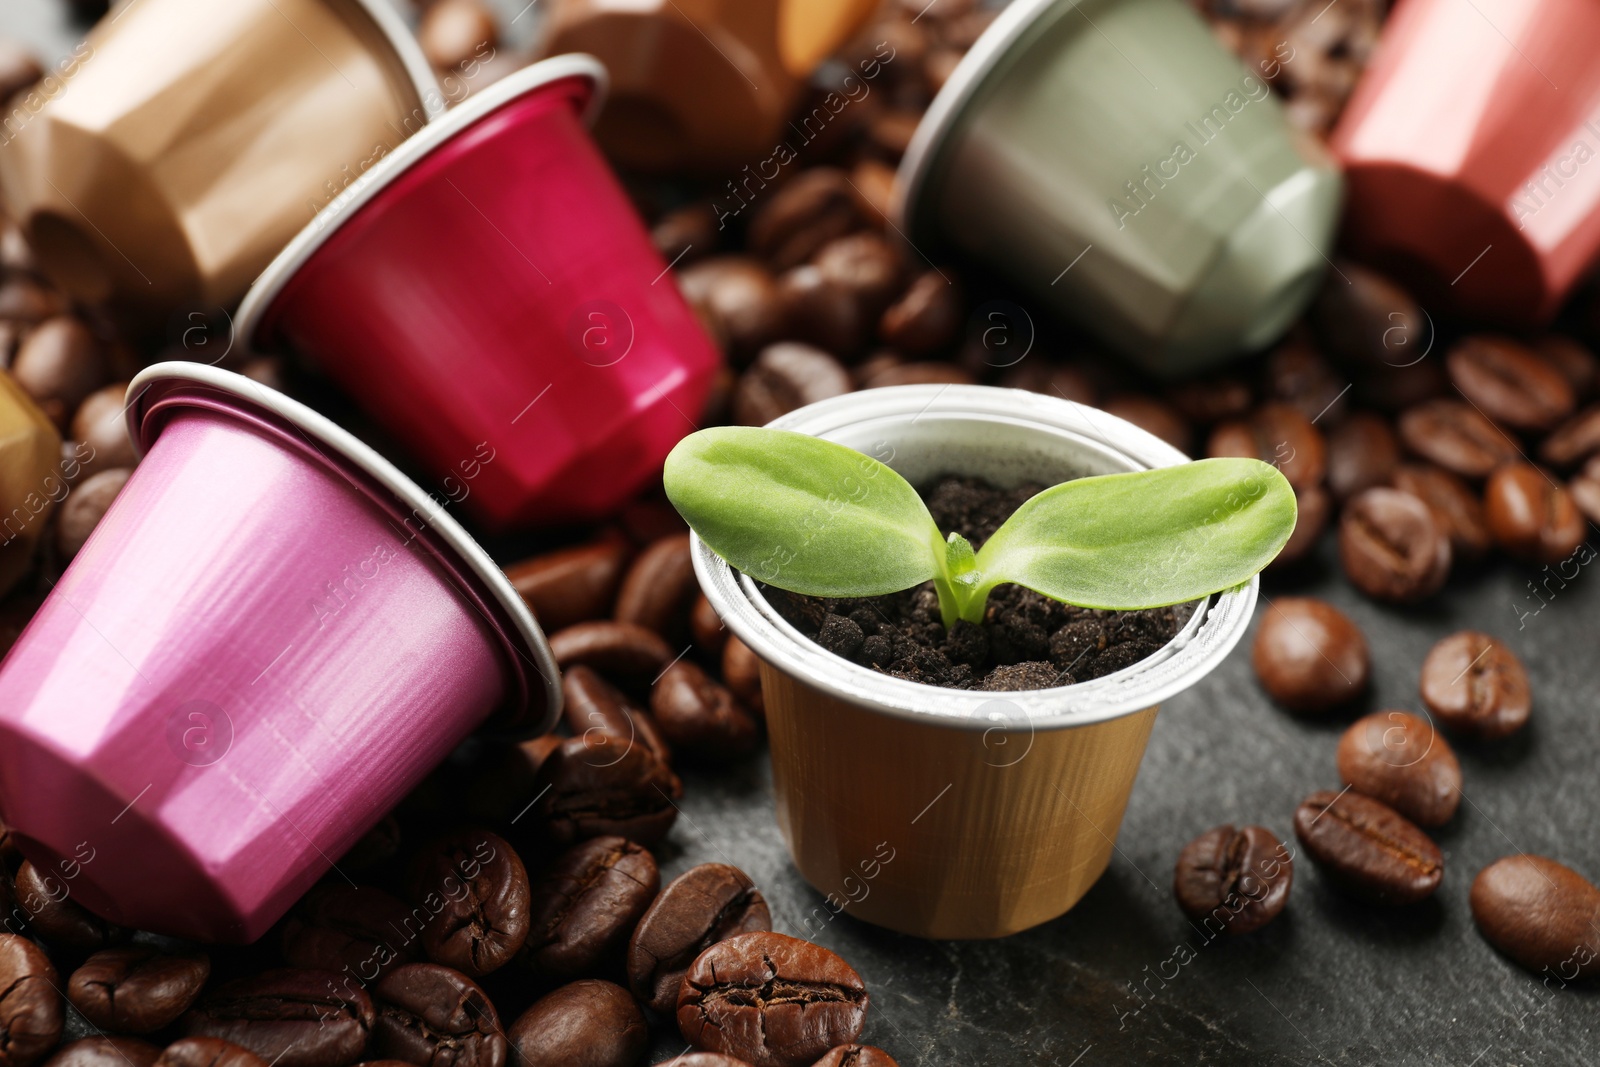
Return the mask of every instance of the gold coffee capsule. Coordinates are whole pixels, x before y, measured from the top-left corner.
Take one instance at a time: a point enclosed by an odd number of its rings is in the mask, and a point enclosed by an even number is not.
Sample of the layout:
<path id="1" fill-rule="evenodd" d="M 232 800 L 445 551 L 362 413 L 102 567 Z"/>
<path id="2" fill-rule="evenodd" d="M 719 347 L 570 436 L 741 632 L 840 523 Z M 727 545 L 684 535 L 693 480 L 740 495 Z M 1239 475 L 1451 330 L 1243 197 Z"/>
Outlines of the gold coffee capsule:
<path id="1" fill-rule="evenodd" d="M 431 73 L 409 31 L 381 0 L 140 0 L 122 5 L 97 25 L 68 64 L 16 101 L 0 126 L 0 195 L 9 214 L 21 224 L 45 274 L 77 300 L 106 305 L 132 326 L 160 323 L 178 306 L 231 304 L 290 238 L 341 190 L 445 106 Z"/>
<path id="2" fill-rule="evenodd" d="M 0 596 L 7 594 L 27 569 L 53 509 L 68 492 L 67 478 L 71 471 L 63 469 L 61 438 L 52 422 L 6 371 L 0 371 Z"/>
<path id="3" fill-rule="evenodd" d="M 610 95 L 594 131 L 608 155 L 627 166 L 654 171 L 718 171 L 769 155 L 785 137 L 784 128 L 811 72 L 871 16 L 876 0 L 561 0 L 553 6 L 544 55 L 583 51 L 599 58 L 611 73 Z"/>

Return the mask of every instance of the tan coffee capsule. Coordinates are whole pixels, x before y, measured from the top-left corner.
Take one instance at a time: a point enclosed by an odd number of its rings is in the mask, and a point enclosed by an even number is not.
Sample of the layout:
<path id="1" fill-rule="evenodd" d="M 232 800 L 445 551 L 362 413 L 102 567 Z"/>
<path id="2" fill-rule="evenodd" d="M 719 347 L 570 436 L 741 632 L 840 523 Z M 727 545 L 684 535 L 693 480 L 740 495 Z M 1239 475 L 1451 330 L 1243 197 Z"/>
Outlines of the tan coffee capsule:
<path id="1" fill-rule="evenodd" d="M 876 0 L 561 0 L 553 5 L 543 53 L 587 52 L 604 62 L 613 76 L 608 100 L 594 133 L 611 157 L 628 166 L 653 171 L 719 171 L 771 153 L 785 137 L 784 128 L 811 72 L 866 21 L 876 7 Z"/>
<path id="2" fill-rule="evenodd" d="M 413 37 L 383 0 L 143 0 L 123 5 L 97 25 L 70 60 L 14 104 L 0 124 L 0 191 L 7 213 L 20 222 L 44 272 L 75 299 L 105 305 L 131 326 L 159 325 L 178 307 L 232 303 L 290 238 L 351 181 L 444 108 L 444 101 Z"/>
<path id="3" fill-rule="evenodd" d="M 943 689 L 882 674 L 826 651 L 786 622 L 749 575 L 740 575 L 696 537 L 691 543 L 697 577 L 718 617 L 760 658 L 778 821 L 797 869 L 824 899 L 801 919 L 801 935 L 814 936 L 840 911 L 901 932 L 932 938 L 994 938 L 1030 928 L 1070 910 L 1106 869 L 1160 703 L 1192 687 L 1224 659 L 1249 627 L 1259 579 L 1203 599 L 1179 634 L 1157 653 L 1114 673 L 1066 686 L 1017 693 Z M 1009 486 L 1183 463 L 1183 454 L 1121 418 L 1055 397 L 983 386 L 921 385 L 866 390 L 807 405 L 770 425 L 825 438 L 878 457 L 914 484 L 951 471 Z"/>
<path id="4" fill-rule="evenodd" d="M 0 597 L 8 593 L 29 566 L 54 507 L 67 494 L 67 471 L 63 471 L 62 441 L 53 423 L 7 372 L 0 371 Z"/>

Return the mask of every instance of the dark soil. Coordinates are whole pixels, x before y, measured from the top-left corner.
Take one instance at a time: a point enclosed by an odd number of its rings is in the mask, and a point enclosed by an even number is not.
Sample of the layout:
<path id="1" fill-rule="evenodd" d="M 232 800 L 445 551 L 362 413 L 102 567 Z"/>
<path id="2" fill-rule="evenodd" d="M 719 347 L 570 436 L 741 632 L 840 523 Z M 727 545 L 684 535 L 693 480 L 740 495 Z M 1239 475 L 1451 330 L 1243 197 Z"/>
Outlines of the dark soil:
<path id="1" fill-rule="evenodd" d="M 1167 644 L 1189 620 L 1193 604 L 1137 611 L 1103 611 L 1068 606 L 1016 585 L 1002 585 L 991 593 L 982 625 L 958 621 L 948 633 L 942 623 L 934 584 L 930 581 L 913 589 L 885 596 L 838 599 L 804 596 L 765 586 L 764 592 L 780 613 L 802 633 L 835 654 L 894 677 L 948 688 L 995 691 L 1028 690 L 1067 685 L 1103 676 L 1142 660 Z M 1004 491 L 977 479 L 946 476 L 919 490 L 941 532 L 960 532 L 978 549 L 1022 503 L 1046 487 L 1031 484 Z"/>

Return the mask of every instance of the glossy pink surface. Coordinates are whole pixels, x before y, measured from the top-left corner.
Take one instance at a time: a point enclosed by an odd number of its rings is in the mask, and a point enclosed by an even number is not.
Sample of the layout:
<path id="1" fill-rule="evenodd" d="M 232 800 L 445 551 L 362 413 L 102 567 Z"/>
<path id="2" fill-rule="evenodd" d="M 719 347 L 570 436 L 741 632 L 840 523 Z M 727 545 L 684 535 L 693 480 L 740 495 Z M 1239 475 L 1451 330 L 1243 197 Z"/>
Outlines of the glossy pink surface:
<path id="1" fill-rule="evenodd" d="M 1476 316 L 1527 324 L 1549 319 L 1600 251 L 1600 5 L 1594 0 L 1400 0 L 1385 28 L 1379 48 L 1334 134 L 1332 146 L 1348 171 L 1346 234 L 1352 250 L 1416 286 L 1425 305 L 1456 307 Z"/>
<path id="2" fill-rule="evenodd" d="M 618 508 L 657 472 L 671 446 L 694 428 L 719 359 L 576 112 L 589 88 L 571 77 L 530 90 L 452 137 L 357 209 L 289 281 L 261 320 L 260 340 L 286 339 L 325 368 L 440 480 L 433 488 L 495 528 L 595 518 Z"/>
<path id="3" fill-rule="evenodd" d="M 339 465 L 297 435 L 256 425 L 245 415 L 186 404 L 156 410 L 166 427 L 0 669 L 0 811 L 30 858 L 54 871 L 87 906 L 124 925 L 207 940 L 246 941 L 260 936 L 349 846 L 517 688 L 500 637 L 438 562 L 436 547 L 386 510 Z"/>

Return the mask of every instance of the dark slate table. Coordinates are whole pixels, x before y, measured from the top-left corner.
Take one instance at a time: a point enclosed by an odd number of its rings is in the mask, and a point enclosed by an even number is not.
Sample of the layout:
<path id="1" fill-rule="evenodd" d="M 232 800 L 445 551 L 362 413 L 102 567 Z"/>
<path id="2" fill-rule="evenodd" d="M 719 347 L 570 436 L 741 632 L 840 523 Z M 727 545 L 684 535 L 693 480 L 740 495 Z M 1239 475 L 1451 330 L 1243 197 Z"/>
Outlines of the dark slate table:
<path id="1" fill-rule="evenodd" d="M 1331 536 L 1307 574 L 1266 583 L 1267 596 L 1310 593 L 1330 600 L 1361 624 L 1374 650 L 1374 685 L 1363 709 L 1418 709 L 1419 665 L 1434 641 L 1457 628 L 1480 628 L 1507 641 L 1528 665 L 1535 692 L 1535 717 L 1521 736 L 1499 746 L 1457 746 L 1465 780 L 1460 813 L 1437 836 L 1448 871 L 1436 899 L 1410 909 L 1386 911 L 1353 903 L 1332 892 L 1307 861 L 1298 865 L 1288 911 L 1252 936 L 1207 941 L 1174 906 L 1170 886 L 1175 856 L 1190 837 L 1219 822 L 1260 823 L 1288 838 L 1295 805 L 1315 788 L 1339 788 L 1333 757 L 1339 734 L 1358 709 L 1321 723 L 1298 720 L 1273 707 L 1255 683 L 1246 640 L 1210 678 L 1161 709 L 1108 871 L 1076 908 L 1060 919 L 999 942 L 927 942 L 838 917 L 815 937 L 859 968 L 874 996 L 866 1038 L 910 1065 L 1265 1064 L 1435 1064 L 1455 1067 L 1593 1062 L 1600 1053 L 1600 1007 L 1593 988 L 1549 986 L 1500 957 L 1476 932 L 1467 903 L 1471 879 L 1486 863 L 1519 850 L 1554 857 L 1593 877 L 1600 876 L 1600 838 L 1593 826 L 1597 723 L 1600 574 L 1586 569 L 1542 609 L 1526 587 L 1538 569 L 1509 563 L 1455 579 L 1432 604 L 1404 613 L 1366 601 L 1338 576 Z M 769 777 L 762 765 L 734 779 L 691 776 L 665 875 L 699 861 L 721 860 L 745 867 L 773 901 L 777 926 L 793 934 L 822 898 L 793 871 L 773 824 Z"/>
<path id="2" fill-rule="evenodd" d="M 1287 913 L 1249 937 L 1206 941 L 1171 901 L 1172 864 L 1185 841 L 1218 822 L 1261 823 L 1287 838 L 1295 805 L 1314 788 L 1338 787 L 1333 755 L 1339 734 L 1356 711 L 1322 722 L 1299 721 L 1272 707 L 1254 682 L 1246 641 L 1212 676 L 1161 710 L 1107 873 L 1070 914 L 1034 930 L 996 942 L 931 942 L 894 934 L 841 915 L 814 936 L 858 967 L 874 996 L 865 1040 L 885 1047 L 907 1067 L 1097 1067 L 1108 1064 L 1420 1064 L 1462 1067 L 1590 1063 L 1600 1060 L 1600 1005 L 1594 988 L 1547 986 L 1501 957 L 1476 934 L 1466 902 L 1471 879 L 1487 863 L 1518 850 L 1550 856 L 1600 879 L 1600 838 L 1594 819 L 1600 749 L 1600 573 L 1592 563 L 1562 589 L 1554 579 L 1537 599 L 1528 584 L 1545 581 L 1538 568 L 1504 562 L 1458 577 L 1427 606 L 1401 611 L 1367 602 L 1341 579 L 1328 536 L 1316 561 L 1291 578 L 1268 578 L 1266 595 L 1311 594 L 1327 598 L 1358 620 L 1374 651 L 1374 683 L 1364 709 L 1417 708 L 1419 664 L 1434 641 L 1458 628 L 1482 629 L 1506 640 L 1528 665 L 1535 692 L 1534 718 L 1525 733 L 1502 746 L 1456 747 L 1465 773 L 1464 801 L 1455 820 L 1436 835 L 1446 857 L 1446 879 L 1435 900 L 1398 912 L 1352 904 L 1329 890 L 1309 863 L 1300 864 Z M 767 763 L 761 758 L 728 775 L 687 774 L 683 815 L 661 853 L 664 879 L 702 861 L 731 862 L 748 871 L 767 895 L 779 930 L 801 935 L 803 918 L 824 901 L 792 868 L 775 824 Z M 69 49 L 75 33 L 55 0 L 4 0 L 0 32 L 27 40 L 49 56 Z M 685 1046 L 663 1037 L 653 1059 L 667 1059 Z M 526 5 L 495 0 L 509 19 Z"/>

